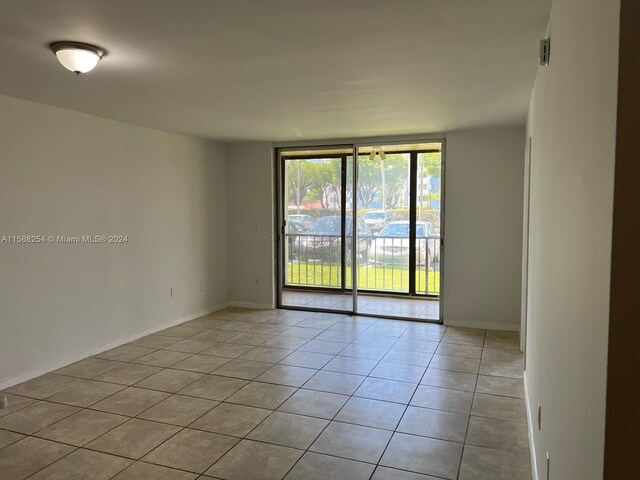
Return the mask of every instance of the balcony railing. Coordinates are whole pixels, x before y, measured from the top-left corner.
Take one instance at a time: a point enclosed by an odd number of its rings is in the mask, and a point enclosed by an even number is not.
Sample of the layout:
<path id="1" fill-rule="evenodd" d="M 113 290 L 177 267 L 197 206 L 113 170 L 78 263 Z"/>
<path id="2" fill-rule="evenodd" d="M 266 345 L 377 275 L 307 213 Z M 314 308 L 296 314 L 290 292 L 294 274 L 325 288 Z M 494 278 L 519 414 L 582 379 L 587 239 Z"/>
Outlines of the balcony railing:
<path id="1" fill-rule="evenodd" d="M 340 289 L 351 288 L 351 269 L 352 243 L 351 236 L 346 236 L 345 262 L 346 268 L 344 286 L 342 284 L 342 240 L 340 235 L 316 235 L 287 233 L 286 238 L 286 250 L 287 266 L 285 286 L 297 286 Z M 395 293 L 409 293 L 409 277 L 412 275 L 409 254 L 410 239 L 405 238 L 362 235 L 357 237 L 358 290 L 368 290 Z M 416 238 L 415 287 L 415 293 L 419 295 L 439 296 L 440 290 L 440 236 Z"/>

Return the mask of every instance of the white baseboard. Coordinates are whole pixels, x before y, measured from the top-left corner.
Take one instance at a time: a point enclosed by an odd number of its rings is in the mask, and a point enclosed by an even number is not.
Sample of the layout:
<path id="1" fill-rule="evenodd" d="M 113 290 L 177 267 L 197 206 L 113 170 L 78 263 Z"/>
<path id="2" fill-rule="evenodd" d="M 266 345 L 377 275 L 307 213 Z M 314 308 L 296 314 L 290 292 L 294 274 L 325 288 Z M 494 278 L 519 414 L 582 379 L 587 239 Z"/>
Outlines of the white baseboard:
<path id="1" fill-rule="evenodd" d="M 269 309 L 269 310 L 274 308 L 274 306 L 270 304 L 256 303 L 251 302 L 235 301 L 229 301 L 227 306 L 234 307 L 242 308 L 257 309 Z"/>
<path id="2" fill-rule="evenodd" d="M 513 331 L 520 331 L 520 324 L 513 324 L 498 322 L 469 321 L 458 320 L 454 319 L 449 319 L 445 318 L 443 323 L 446 326 L 465 327 L 494 330 Z"/>
<path id="3" fill-rule="evenodd" d="M 528 423 L 528 431 L 531 461 L 532 477 L 533 480 L 538 480 L 537 464 L 536 459 L 536 452 L 534 438 L 533 433 L 534 425 L 534 417 L 533 413 L 531 409 L 531 405 L 528 392 L 526 370 L 523 374 L 523 378 L 525 399 L 526 410 Z M 537 418 L 537 414 L 535 417 Z"/>
<path id="4" fill-rule="evenodd" d="M 39 376 L 60 368 L 88 357 L 133 341 L 137 339 L 194 319 L 221 309 L 228 305 L 223 304 L 168 322 L 156 326 L 152 328 L 112 342 L 92 347 L 57 361 L 49 363 L 45 366 L 39 367 L 12 377 L 0 380 L 0 391 Z"/>

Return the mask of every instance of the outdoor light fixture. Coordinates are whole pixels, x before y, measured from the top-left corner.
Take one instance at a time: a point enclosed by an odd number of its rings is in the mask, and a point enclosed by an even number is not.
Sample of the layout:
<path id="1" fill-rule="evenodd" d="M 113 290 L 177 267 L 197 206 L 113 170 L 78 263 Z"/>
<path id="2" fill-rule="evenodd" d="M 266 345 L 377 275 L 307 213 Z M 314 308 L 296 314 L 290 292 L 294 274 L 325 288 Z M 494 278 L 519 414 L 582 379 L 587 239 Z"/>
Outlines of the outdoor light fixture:
<path id="1" fill-rule="evenodd" d="M 66 41 L 53 43 L 49 46 L 61 64 L 67 69 L 77 74 L 86 73 L 94 69 L 98 62 L 107 54 L 105 50 L 99 47 L 93 45 L 76 42 Z"/>

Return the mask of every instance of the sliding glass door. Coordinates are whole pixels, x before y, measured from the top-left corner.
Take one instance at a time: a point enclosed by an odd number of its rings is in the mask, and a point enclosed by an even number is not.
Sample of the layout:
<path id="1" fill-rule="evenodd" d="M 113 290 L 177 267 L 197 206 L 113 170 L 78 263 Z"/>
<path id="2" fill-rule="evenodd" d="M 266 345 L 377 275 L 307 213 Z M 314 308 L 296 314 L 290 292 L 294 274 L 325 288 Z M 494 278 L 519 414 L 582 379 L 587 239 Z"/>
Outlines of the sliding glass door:
<path id="1" fill-rule="evenodd" d="M 352 218 L 347 204 L 350 196 L 352 181 L 347 169 L 352 166 L 352 147 L 280 152 L 282 198 L 281 209 L 281 266 L 283 286 L 282 304 L 286 305 L 352 312 L 354 307 L 352 297 L 346 294 L 351 285 L 351 267 L 353 260 Z M 358 254 L 364 253 L 360 248 Z"/>
<path id="2" fill-rule="evenodd" d="M 279 192 L 279 302 L 281 306 L 358 313 L 358 295 L 369 297 L 387 296 L 396 298 L 439 300 L 441 279 L 440 272 L 442 241 L 440 223 L 441 211 L 442 147 L 440 142 L 408 145 L 375 145 L 290 149 L 278 150 Z"/>

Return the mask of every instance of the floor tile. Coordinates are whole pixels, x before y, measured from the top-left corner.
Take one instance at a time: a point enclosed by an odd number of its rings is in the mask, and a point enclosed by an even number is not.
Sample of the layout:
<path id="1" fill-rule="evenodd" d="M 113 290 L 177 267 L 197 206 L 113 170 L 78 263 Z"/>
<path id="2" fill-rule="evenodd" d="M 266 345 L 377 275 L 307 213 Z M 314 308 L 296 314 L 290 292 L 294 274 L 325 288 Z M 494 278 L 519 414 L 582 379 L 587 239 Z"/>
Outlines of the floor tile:
<path id="1" fill-rule="evenodd" d="M 410 403 L 411 405 L 421 407 L 460 413 L 470 414 L 473 400 L 473 393 L 464 391 L 427 386 L 428 385 L 419 385 Z"/>
<path id="2" fill-rule="evenodd" d="M 478 375 L 473 374 L 435 369 L 428 368 L 421 381 L 421 384 L 432 386 L 461 390 L 465 391 L 474 392 Z"/>
<path id="3" fill-rule="evenodd" d="M 369 463 L 376 463 L 382 455 L 392 435 L 390 431 L 356 425 L 337 422 L 334 421 L 326 428 L 310 448 L 310 451 L 327 454 Z"/>
<path id="4" fill-rule="evenodd" d="M 172 366 L 173 369 L 184 370 L 201 373 L 211 373 L 216 369 L 229 362 L 230 358 L 219 357 L 207 355 L 202 355 L 196 354 L 177 363 Z"/>
<path id="5" fill-rule="evenodd" d="M 99 381 L 88 380 L 73 387 L 67 389 L 47 399 L 49 401 L 80 407 L 88 407 L 93 404 L 110 396 L 113 394 L 126 388 L 124 385 L 113 384 Z"/>
<path id="6" fill-rule="evenodd" d="M 130 345 L 122 345 L 120 346 L 94 355 L 95 358 L 125 362 L 128 362 L 153 352 L 156 349 Z"/>
<path id="7" fill-rule="evenodd" d="M 307 339 L 297 337 L 285 336 L 280 335 L 269 340 L 262 344 L 263 347 L 278 348 L 290 350 L 294 350 L 299 348 L 304 345 L 307 341 Z"/>
<path id="8" fill-rule="evenodd" d="M 347 402 L 335 418 L 336 421 L 360 425 L 389 430 L 394 430 L 397 426 L 405 410 L 405 406 L 401 404 L 381 401 L 366 398 L 352 397 Z"/>
<path id="9" fill-rule="evenodd" d="M 271 410 L 241 405 L 226 403 L 222 403 L 196 421 L 189 427 L 193 428 L 238 437 L 243 437 L 247 434 L 271 414 Z"/>
<path id="10" fill-rule="evenodd" d="M 37 436 L 50 440 L 68 444 L 80 447 L 127 421 L 128 417 L 121 416 L 108 413 L 86 409 L 78 412 L 53 424 L 37 433 Z"/>
<path id="11" fill-rule="evenodd" d="M 484 337 L 482 336 L 472 335 L 460 333 L 450 333 L 448 330 L 443 337 L 442 340 L 443 343 L 450 343 L 468 345 L 479 346 L 483 346 L 484 342 Z"/>
<path id="12" fill-rule="evenodd" d="M 143 460 L 148 462 L 182 470 L 198 473 L 203 473 L 236 444 L 239 440 L 233 437 L 190 429 L 184 429 L 145 456 Z"/>
<path id="13" fill-rule="evenodd" d="M 477 382 L 476 391 L 477 393 L 481 393 L 519 398 L 524 398 L 524 392 L 523 381 L 519 379 L 480 375 Z"/>
<path id="14" fill-rule="evenodd" d="M 336 356 L 322 368 L 325 370 L 360 375 L 367 375 L 371 372 L 378 362 L 374 360 L 350 357 L 342 356 Z"/>
<path id="15" fill-rule="evenodd" d="M 341 356 L 345 356 L 368 359 L 375 360 L 381 360 L 388 351 L 389 349 L 385 347 L 377 347 L 369 345 L 351 343 L 347 345 L 344 349 L 339 352 Z"/>
<path id="16" fill-rule="evenodd" d="M 91 379 L 122 364 L 122 363 L 109 360 L 104 360 L 96 358 L 87 358 L 56 370 L 53 373 L 75 377 Z"/>
<path id="17" fill-rule="evenodd" d="M 25 435 L 14 432 L 12 432 L 5 430 L 0 430 L 0 449 L 1 449 L 26 437 Z"/>
<path id="18" fill-rule="evenodd" d="M 133 362 L 148 365 L 160 367 L 169 367 L 191 356 L 191 354 L 165 350 L 158 350 L 149 354 L 134 360 Z"/>
<path id="19" fill-rule="evenodd" d="M 24 479 L 73 451 L 76 448 L 70 446 L 33 437 L 27 437 L 0 450 L 0 478 L 4 479 L 19 480 Z"/>
<path id="20" fill-rule="evenodd" d="M 203 354 L 221 357 L 230 358 L 236 358 L 249 351 L 255 347 L 251 345 L 234 344 L 228 343 L 220 343 L 199 353 Z"/>
<path id="21" fill-rule="evenodd" d="M 228 343 L 234 343 L 238 344 L 247 345 L 257 346 L 273 338 L 273 335 L 260 334 L 254 333 L 245 333 L 239 333 L 225 341 Z"/>
<path id="22" fill-rule="evenodd" d="M 114 429 L 95 440 L 89 443 L 86 447 L 93 450 L 134 459 L 139 459 L 181 430 L 180 427 L 137 419 L 132 419 L 127 422 Z"/>
<path id="23" fill-rule="evenodd" d="M 316 439 L 329 423 L 327 420 L 281 412 L 274 412 L 248 435 L 247 438 L 273 444 L 306 450 Z"/>
<path id="24" fill-rule="evenodd" d="M 102 453 L 82 449 L 78 449 L 67 456 L 50 465 L 29 478 L 35 480 L 80 480 L 90 478 L 93 480 L 108 480 L 131 464 L 132 461 L 119 457 Z"/>
<path id="25" fill-rule="evenodd" d="M 307 339 L 311 339 L 322 333 L 323 329 L 315 328 L 308 328 L 300 326 L 295 326 L 288 329 L 281 334 L 284 336 L 289 336 Z"/>
<path id="26" fill-rule="evenodd" d="M 33 398 L 29 398 L 4 392 L 0 392 L 0 396 L 6 396 L 8 404 L 4 409 L 0 409 L 0 418 L 15 412 L 21 409 L 33 404 L 37 402 L 37 400 Z"/>
<path id="27" fill-rule="evenodd" d="M 438 355 L 436 353 L 433 357 L 429 366 L 431 368 L 476 374 L 478 373 L 480 363 L 479 359 L 458 356 Z"/>
<path id="28" fill-rule="evenodd" d="M 349 344 L 346 342 L 340 342 L 328 340 L 322 340 L 318 338 L 311 340 L 299 349 L 302 351 L 305 351 L 317 353 L 321 353 L 335 355 L 345 348 Z M 337 338 L 342 338 L 342 333 L 340 332 L 334 332 Z"/>
<path id="29" fill-rule="evenodd" d="M 472 409 L 472 415 L 512 421 L 522 423 L 527 423 L 524 399 L 513 398 L 482 394 L 475 394 Z"/>
<path id="30" fill-rule="evenodd" d="M 373 346 L 390 348 L 397 342 L 397 338 L 378 335 L 369 334 L 367 331 L 356 338 L 352 343 L 369 345 Z"/>
<path id="31" fill-rule="evenodd" d="M 76 407 L 42 401 L 0 418 L 0 429 L 3 429 L 20 433 L 30 435 L 54 423 L 79 411 Z"/>
<path id="32" fill-rule="evenodd" d="M 374 474 L 371 480 L 440 480 L 436 477 L 429 476 L 411 472 L 403 471 L 386 467 L 377 466 Z"/>
<path id="33" fill-rule="evenodd" d="M 523 453 L 529 452 L 528 429 L 526 424 L 488 418 L 472 416 L 469 423 L 469 428 L 466 439 L 466 443 L 472 445 L 516 452 Z"/>
<path id="34" fill-rule="evenodd" d="M 138 364 L 126 363 L 95 377 L 95 380 L 125 385 L 132 385 L 160 371 L 160 367 Z"/>
<path id="35" fill-rule="evenodd" d="M 144 347 L 156 349 L 159 349 L 178 342 L 181 338 L 165 336 L 156 334 L 143 337 L 127 344 L 127 345 Z"/>
<path id="36" fill-rule="evenodd" d="M 379 363 L 369 375 L 369 376 L 374 377 L 400 381 L 414 383 L 419 383 L 426 369 L 425 367 L 383 361 Z"/>
<path id="37" fill-rule="evenodd" d="M 415 365 L 421 367 L 427 367 L 429 364 L 433 356 L 431 353 L 409 350 L 404 350 L 395 348 L 391 348 L 383 359 L 384 362 L 388 362 L 412 365 Z"/>
<path id="38" fill-rule="evenodd" d="M 487 348 L 486 345 L 483 350 L 482 357 L 483 360 L 501 362 L 515 363 L 522 364 L 524 357 L 523 353 L 517 351 L 505 349 Z"/>
<path id="39" fill-rule="evenodd" d="M 163 348 L 166 350 L 188 353 L 196 354 L 215 345 L 215 342 L 188 338 Z"/>
<path id="40" fill-rule="evenodd" d="M 469 416 L 465 414 L 456 413 L 417 407 L 409 406 L 406 411 L 398 427 L 397 431 L 399 432 L 457 442 L 464 443 Z"/>
<path id="41" fill-rule="evenodd" d="M 158 480 L 195 480 L 199 475 L 191 473 L 151 464 L 138 461 L 114 477 L 113 480 L 139 480 L 143 479 Z"/>
<path id="42" fill-rule="evenodd" d="M 82 379 L 49 373 L 6 389 L 7 392 L 22 396 L 40 399 L 44 399 L 56 394 L 66 389 L 84 382 Z"/>
<path id="43" fill-rule="evenodd" d="M 381 461 L 380 465 L 453 480 L 457 478 L 459 464 L 462 453 L 462 444 L 424 437 L 399 433 L 395 433 L 388 446 Z"/>
<path id="44" fill-rule="evenodd" d="M 210 375 L 206 375 L 184 389 L 179 393 L 183 394 L 212 400 L 223 401 L 248 383 L 246 380 L 220 376 Z"/>
<path id="45" fill-rule="evenodd" d="M 485 360 L 483 359 L 480 365 L 480 369 L 479 373 L 483 375 L 507 377 L 519 379 L 523 379 L 523 362 L 516 363 Z"/>
<path id="46" fill-rule="evenodd" d="M 94 409 L 132 417 L 137 415 L 168 397 L 169 393 L 156 391 L 133 387 L 129 387 L 93 405 L 91 409 Z"/>
<path id="47" fill-rule="evenodd" d="M 285 412 L 311 416 L 326 419 L 332 419 L 344 405 L 349 398 L 349 396 L 332 393 L 300 389 L 291 396 L 278 410 Z"/>
<path id="48" fill-rule="evenodd" d="M 246 440 L 242 440 L 208 470 L 205 474 L 227 480 L 279 480 L 283 478 L 304 452 L 296 449 Z"/>
<path id="49" fill-rule="evenodd" d="M 374 469 L 374 465 L 332 456 L 310 452 L 306 452 L 285 478 L 287 480 L 369 480 Z"/>
<path id="50" fill-rule="evenodd" d="M 531 480 L 531 466 L 529 454 L 522 454 L 468 445 L 464 446 L 464 453 L 460 469 L 459 480 Z"/>
<path id="51" fill-rule="evenodd" d="M 180 325 L 173 327 L 157 332 L 160 334 L 166 336 L 171 336 L 183 338 L 187 338 L 192 337 L 207 330 L 205 329 L 185 326 Z"/>
<path id="52" fill-rule="evenodd" d="M 180 391 L 186 386 L 191 384 L 202 377 L 202 373 L 190 372 L 183 370 L 175 370 L 168 368 L 154 374 L 138 383 L 136 383 L 136 387 L 143 388 L 147 388 L 151 390 L 159 390 L 163 392 L 175 393 Z"/>
<path id="53" fill-rule="evenodd" d="M 251 350 L 240 356 L 241 359 L 259 362 L 276 363 L 280 361 L 292 353 L 292 350 L 260 346 Z"/>
<path id="54" fill-rule="evenodd" d="M 318 370 L 286 365 L 275 365 L 258 377 L 256 380 L 261 382 L 300 387 L 315 374 Z"/>
<path id="55" fill-rule="evenodd" d="M 361 385 L 354 394 L 356 396 L 399 403 L 408 404 L 417 386 L 417 384 L 392 380 L 368 377 Z"/>
<path id="56" fill-rule="evenodd" d="M 226 340 L 236 335 L 237 332 L 222 330 L 212 329 L 198 334 L 191 338 L 195 340 L 201 340 L 213 342 L 221 342 Z"/>
<path id="57" fill-rule="evenodd" d="M 398 349 L 407 350 L 418 351 L 431 354 L 435 353 L 438 346 L 438 342 L 420 339 L 410 338 L 412 337 L 400 338 L 394 345 L 394 348 Z"/>
<path id="58" fill-rule="evenodd" d="M 330 371 L 320 370 L 304 384 L 304 389 L 317 390 L 327 392 L 337 393 L 347 395 L 352 395 L 366 378 L 365 376 L 355 375 Z"/>
<path id="59" fill-rule="evenodd" d="M 520 344 L 519 339 L 509 338 L 497 338 L 488 336 L 485 340 L 485 346 L 492 348 L 498 348 L 512 350 L 520 350 Z"/>
<path id="60" fill-rule="evenodd" d="M 279 362 L 280 364 L 296 366 L 319 369 L 323 367 L 335 357 L 333 355 L 311 352 L 300 351 L 298 350 L 288 356 Z"/>
<path id="61" fill-rule="evenodd" d="M 438 347 L 436 353 L 440 355 L 444 355 L 464 357 L 469 358 L 480 359 L 482 354 L 482 347 L 478 346 L 468 345 L 464 345 L 448 343 L 441 343 Z"/>
<path id="62" fill-rule="evenodd" d="M 239 359 L 234 359 L 212 372 L 215 375 L 226 376 L 235 378 L 239 378 L 247 380 L 252 380 L 271 368 L 272 364 L 270 363 L 258 362 L 245 360 Z"/>
<path id="63" fill-rule="evenodd" d="M 180 395 L 173 395 L 140 414 L 137 418 L 180 426 L 186 426 L 193 422 L 216 406 L 219 402 L 206 399 Z"/>
<path id="64" fill-rule="evenodd" d="M 256 382 L 251 382 L 226 400 L 228 402 L 274 410 L 284 402 L 297 390 L 293 387 Z"/>

